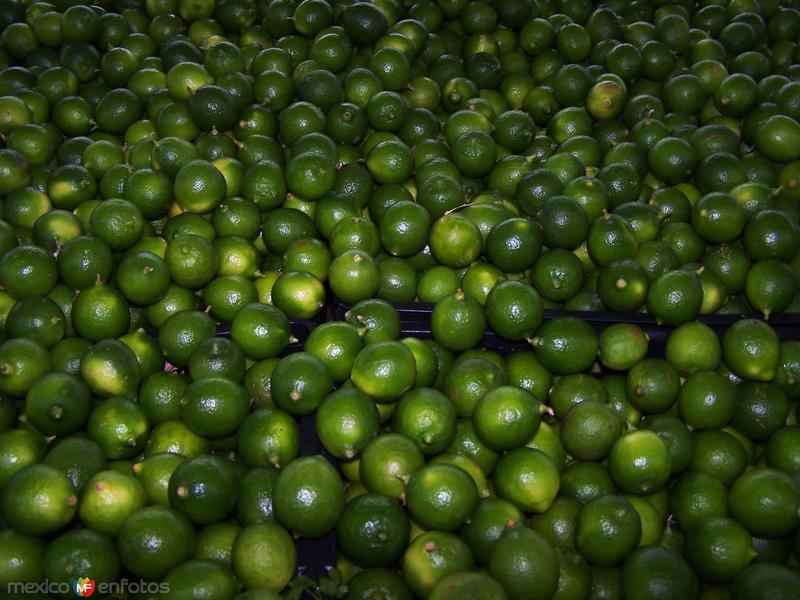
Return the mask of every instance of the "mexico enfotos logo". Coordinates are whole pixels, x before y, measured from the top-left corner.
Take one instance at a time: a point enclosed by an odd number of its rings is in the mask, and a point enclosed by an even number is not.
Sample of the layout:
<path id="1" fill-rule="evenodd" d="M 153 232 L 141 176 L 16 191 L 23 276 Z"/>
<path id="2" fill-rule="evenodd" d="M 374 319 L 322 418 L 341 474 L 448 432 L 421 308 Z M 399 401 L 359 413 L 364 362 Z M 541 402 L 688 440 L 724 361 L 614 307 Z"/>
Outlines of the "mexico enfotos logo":
<path id="1" fill-rule="evenodd" d="M 170 584 L 163 582 L 152 582 L 141 580 L 131 580 L 124 578 L 118 581 L 109 582 L 97 581 L 89 577 L 80 577 L 70 582 L 56 582 L 47 580 L 40 582 L 10 582 L 5 590 L 10 594 L 25 595 L 41 594 L 50 595 L 65 595 L 71 593 L 80 598 L 88 598 L 97 593 L 101 595 L 124 594 L 165 594 L 170 592 Z"/>

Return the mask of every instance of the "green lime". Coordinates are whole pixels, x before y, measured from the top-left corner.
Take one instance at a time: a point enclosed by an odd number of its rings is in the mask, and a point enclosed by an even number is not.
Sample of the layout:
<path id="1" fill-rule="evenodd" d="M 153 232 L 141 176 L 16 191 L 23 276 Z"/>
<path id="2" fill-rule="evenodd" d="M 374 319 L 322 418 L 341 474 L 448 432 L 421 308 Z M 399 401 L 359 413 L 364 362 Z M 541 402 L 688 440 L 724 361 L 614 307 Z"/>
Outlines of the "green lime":
<path id="1" fill-rule="evenodd" d="M 6 484 L 2 493 L 2 501 L 3 513 L 7 523 L 15 530 L 26 535 L 43 535 L 57 531 L 70 522 L 76 513 L 78 501 L 71 483 L 65 474 L 54 467 L 41 464 L 34 464 L 26 467 L 14 474 Z"/>
<path id="2" fill-rule="evenodd" d="M 193 555 L 196 537 L 190 521 L 180 513 L 170 508 L 159 506 L 150 506 L 141 509 L 134 513 L 124 521 L 118 537 L 118 549 L 122 565 L 134 574 L 151 579 L 163 577 L 168 571 Z"/>
<path id="3" fill-rule="evenodd" d="M 647 354 L 649 341 L 649 337 L 640 327 L 631 324 L 617 323 L 604 329 L 599 338 L 600 359 L 604 366 L 612 369 L 621 371 L 629 369 L 642 360 Z"/>
<path id="4" fill-rule="evenodd" d="M 671 458 L 667 447 L 658 434 L 650 431 L 639 430 L 627 434 L 619 438 L 614 444 L 609 455 L 608 461 L 609 471 L 615 483 L 623 490 L 629 493 L 646 494 L 656 492 L 664 486 L 670 477 L 672 466 Z"/>
<path id="5" fill-rule="evenodd" d="M 683 557 L 678 554 L 658 545 L 637 548 L 625 560 L 622 567 L 622 591 L 625 597 L 638 598 L 645 600 L 654 600 L 658 598 L 687 598 L 696 597 L 698 590 L 697 576 Z"/>
<path id="6" fill-rule="evenodd" d="M 581 461 L 592 461 L 601 460 L 608 455 L 617 439 L 622 435 L 622 422 L 616 414 L 606 405 L 598 401 L 588 400 L 574 405 L 566 414 L 561 422 L 560 431 L 560 437 L 564 445 L 564 449 L 573 457 Z"/>
<path id="7" fill-rule="evenodd" d="M 418 446 L 412 441 L 402 435 L 390 433 L 381 435 L 373 439 L 365 448 L 362 454 L 359 467 L 360 479 L 367 490 L 401 500 L 406 497 L 406 485 L 412 475 L 425 465 L 424 456 Z"/>
<path id="8" fill-rule="evenodd" d="M 11 529 L 5 529 L 0 534 L 0 552 L 3 568 L 0 572 L 0 581 L 5 587 L 14 582 L 34 582 L 41 581 L 44 577 L 44 557 L 48 546 L 41 538 L 21 534 Z"/>
<path id="9" fill-rule="evenodd" d="M 473 512 L 478 502 L 478 490 L 471 476 L 461 468 L 450 464 L 430 464 L 413 473 L 406 487 L 406 502 L 410 514 L 414 521 L 427 528 L 443 531 L 453 531 L 459 528 Z"/>
<path id="10" fill-rule="evenodd" d="M 543 407 L 527 391 L 511 386 L 499 386 L 487 391 L 476 403 L 472 417 L 476 434 L 488 446 L 497 451 L 511 450 L 522 446 L 536 434 L 540 423 Z"/>
<path id="11" fill-rule="evenodd" d="M 290 342 L 291 332 L 288 319 L 279 309 L 269 305 L 258 303 L 251 303 L 242 308 L 235 317 L 231 325 L 231 339 L 241 347 L 247 357 L 251 359 L 263 359 L 278 356 L 284 351 Z"/>
<path id="12" fill-rule="evenodd" d="M 465 217 L 456 213 L 451 213 L 436 220 L 430 230 L 430 244 L 433 255 L 441 264 L 454 268 L 468 266 L 479 256 L 483 243 L 480 231 L 474 223 Z"/>
<path id="13" fill-rule="evenodd" d="M 503 587 L 494 579 L 488 575 L 481 573 L 462 572 L 448 575 L 439 580 L 428 597 L 432 600 L 444 600 L 448 598 L 469 596 L 479 600 L 502 600 L 508 597 Z"/>
<path id="14" fill-rule="evenodd" d="M 727 518 L 715 518 L 702 523 L 699 527 L 688 532 L 686 543 L 686 555 L 691 564 L 703 579 L 711 582 L 724 583 L 732 581 L 748 564 L 756 555 L 750 535 L 744 527 L 735 520 Z"/>
<path id="15" fill-rule="evenodd" d="M 542 452 L 532 448 L 523 447 L 511 451 L 500 458 L 495 469 L 494 480 L 497 493 L 502 498 L 511 502 L 521 510 L 528 512 L 542 513 L 550 507 L 559 490 L 560 485 L 558 468 L 551 458 Z"/>
<path id="16" fill-rule="evenodd" d="M 101 446 L 110 460 L 122 459 L 134 457 L 143 449 L 148 439 L 149 427 L 145 413 L 139 404 L 126 398 L 118 397 L 112 397 L 95 406 L 90 414 L 86 424 L 86 435 Z"/>
<path id="17" fill-rule="evenodd" d="M 295 544 L 287 531 L 273 520 L 262 523 L 257 523 L 246 527 L 241 530 L 233 545 L 232 558 L 233 571 L 246 588 L 253 590 L 265 590 L 277 593 L 284 588 L 294 574 L 297 559 Z"/>
<path id="18" fill-rule="evenodd" d="M 576 529 L 576 545 L 578 550 L 591 564 L 599 566 L 613 566 L 622 562 L 638 545 L 642 531 L 640 517 L 629 501 L 617 495 L 604 495 L 585 505 L 578 514 Z"/>
<path id="19" fill-rule="evenodd" d="M 688 532 L 693 531 L 702 524 L 717 517 L 726 517 L 728 513 L 728 489 L 719 479 L 701 471 L 686 473 L 677 480 L 671 491 L 670 500 L 670 509 L 682 530 Z"/>
<path id="20" fill-rule="evenodd" d="M 181 416 L 183 421 L 193 432 L 204 437 L 213 438 L 225 437 L 237 431 L 242 421 L 250 410 L 249 399 L 244 387 L 228 379 L 212 376 L 193 381 L 185 390 L 181 399 Z"/>
<path id="21" fill-rule="evenodd" d="M 585 322 L 573 317 L 557 317 L 547 322 L 539 328 L 531 343 L 534 349 L 536 356 L 545 368 L 553 373 L 564 375 L 588 370 L 595 362 L 599 347 L 598 337 L 590 325 Z"/>
<path id="22" fill-rule="evenodd" d="M 744 471 L 748 463 L 747 451 L 741 442 L 726 430 L 710 429 L 694 433 L 695 443 L 695 449 L 689 465 L 689 470 L 695 472 L 704 472 L 717 478 L 729 487 Z"/>
<path id="23" fill-rule="evenodd" d="M 767 468 L 756 468 L 744 474 L 736 480 L 731 489 L 729 499 L 730 515 L 744 526 L 754 536 L 775 537 L 783 535 L 795 529 L 800 518 L 798 511 L 800 504 L 800 496 L 791 478 L 786 474 L 776 470 Z"/>
<path id="24" fill-rule="evenodd" d="M 773 329 L 763 321 L 751 319 L 744 319 L 738 321 L 729 327 L 723 338 L 722 350 L 725 363 L 729 369 L 739 376 L 758 381 L 769 381 L 773 379 L 777 370 L 780 350 L 777 336 Z"/>
<path id="25" fill-rule="evenodd" d="M 726 426 L 733 417 L 736 410 L 736 388 L 727 378 L 714 372 L 704 371 L 697 371 L 685 380 L 678 396 L 678 405 L 682 419 L 694 430 L 720 428 Z"/>
<path id="26" fill-rule="evenodd" d="M 156 504 L 164 506 L 169 506 L 168 487 L 171 476 L 177 467 L 187 459 L 183 455 L 170 452 L 149 455 L 142 461 L 134 464 L 133 471 L 143 488 L 149 504 Z"/>
<path id="27" fill-rule="evenodd" d="M 235 469 L 226 461 L 216 456 L 206 454 L 192 458 L 180 464 L 174 471 L 169 481 L 168 492 L 170 505 L 186 515 L 195 524 L 206 525 L 223 520 L 235 508 L 236 496 L 229 491 L 237 485 Z"/>
<path id="28" fill-rule="evenodd" d="M 340 389 L 326 397 L 320 405 L 316 413 L 316 429 L 318 437 L 326 450 L 334 456 L 341 459 L 351 459 L 359 455 L 370 441 L 377 435 L 380 423 L 378 412 L 371 398 L 357 389 Z"/>
<path id="29" fill-rule="evenodd" d="M 474 564 L 474 559 L 469 548 L 466 543 L 454 534 L 446 532 L 428 531 L 414 538 L 408 546 L 402 560 L 402 571 L 405 581 L 413 593 L 418 596 L 427 597 L 439 581 L 448 575 L 471 569 Z"/>
<path id="30" fill-rule="evenodd" d="M 249 466 L 274 466 L 279 468 L 287 464 L 298 456 L 300 448 L 300 434 L 299 427 L 294 419 L 286 413 L 278 409 L 272 408 L 263 408 L 250 413 L 241 423 L 238 433 L 238 450 L 240 455 Z"/>
<path id="31" fill-rule="evenodd" d="M 219 598 L 232 597 L 238 588 L 238 583 L 230 569 L 214 560 L 194 558 L 175 567 L 166 575 L 163 581 L 164 585 L 169 585 L 170 593 L 177 596 L 182 595 L 192 596 L 207 595 Z"/>
<path id="32" fill-rule="evenodd" d="M 276 520 L 299 534 L 310 537 L 321 537 L 334 528 L 344 508 L 344 492 L 340 477 L 334 468 L 321 456 L 297 458 L 282 468 L 275 484 L 273 502 Z"/>
<path id="33" fill-rule="evenodd" d="M 414 356 L 406 346 L 396 341 L 385 341 L 366 345 L 357 355 L 354 362 L 351 375 L 352 380 L 355 386 L 366 393 L 378 402 L 387 403 L 395 400 L 414 386 L 416 369 Z"/>
<path id="34" fill-rule="evenodd" d="M 460 291 L 455 293 L 440 300 L 434 307 L 431 317 L 431 330 L 436 341 L 446 348 L 453 351 L 462 351 L 476 346 L 483 337 L 486 323 L 485 311 L 478 301 Z"/>
<path id="35" fill-rule="evenodd" d="M 329 285 L 336 297 L 345 302 L 354 303 L 370 298 L 376 293 L 380 285 L 378 268 L 374 259 L 368 254 L 360 250 L 348 250 L 335 258 L 331 264 L 328 276 Z"/>
<path id="36" fill-rule="evenodd" d="M 489 574 L 502 585 L 511 598 L 517 598 L 526 595 L 533 600 L 540 600 L 553 597 L 558 588 L 559 576 L 558 559 L 553 547 L 542 535 L 522 525 L 507 528 L 494 547 L 488 565 Z"/>
<path id="37" fill-rule="evenodd" d="M 534 288 L 517 281 L 502 281 L 495 285 L 489 293 L 486 299 L 486 310 L 487 320 L 492 329 L 502 337 L 511 341 L 521 341 L 532 336 L 542 323 L 542 301 Z"/>
<path id="38" fill-rule="evenodd" d="M 26 397 L 25 408 L 25 413 L 30 423 L 47 435 L 64 435 L 74 432 L 85 423 L 91 409 L 91 398 L 88 386 L 76 376 L 64 373 L 52 372 L 37 380 L 29 389 Z"/>
<path id="39" fill-rule="evenodd" d="M 126 518 L 146 505 L 147 500 L 144 488 L 132 474 L 125 474 L 112 470 L 99 472 L 89 479 L 79 504 L 79 513 L 82 523 L 93 530 L 112 536 L 117 536 Z"/>
<path id="40" fill-rule="evenodd" d="M 299 416 L 313 413 L 318 408 L 324 398 L 330 393 L 332 386 L 332 380 L 321 360 L 308 352 L 296 352 L 281 359 L 274 369 L 272 377 L 271 390 L 273 402 L 280 408 L 290 414 Z"/>
<path id="41" fill-rule="evenodd" d="M 456 410 L 453 404 L 445 395 L 438 391 L 430 388 L 420 387 L 405 393 L 398 401 L 393 416 L 393 430 L 415 441 L 426 455 L 438 454 L 445 450 L 451 443 L 455 435 L 456 425 Z"/>
<path id="42" fill-rule="evenodd" d="M 105 339 L 91 346 L 81 357 L 80 372 L 81 376 L 95 394 L 103 397 L 118 396 L 127 396 L 135 393 L 139 385 L 141 377 L 137 358 L 133 351 L 121 342 L 113 339 Z"/>

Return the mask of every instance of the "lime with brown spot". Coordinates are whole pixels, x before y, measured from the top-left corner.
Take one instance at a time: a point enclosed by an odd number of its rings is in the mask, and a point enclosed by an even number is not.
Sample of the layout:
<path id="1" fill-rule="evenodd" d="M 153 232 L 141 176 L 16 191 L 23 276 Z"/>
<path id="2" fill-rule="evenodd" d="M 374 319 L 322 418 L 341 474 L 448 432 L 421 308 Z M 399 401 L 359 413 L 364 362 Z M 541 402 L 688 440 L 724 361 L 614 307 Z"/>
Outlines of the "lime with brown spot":
<path id="1" fill-rule="evenodd" d="M 404 579 L 413 593 L 418 596 L 427 597 L 439 581 L 448 575 L 471 569 L 475 562 L 468 545 L 456 535 L 448 532 L 430 531 L 422 534 L 412 540 L 405 552 L 402 561 L 402 571 Z"/>
<path id="2" fill-rule="evenodd" d="M 600 359 L 603 365 L 611 369 L 623 371 L 629 369 L 643 359 L 647 354 L 649 343 L 649 339 L 646 333 L 639 327 L 633 324 L 617 323 L 605 328 L 599 337 Z"/>
<path id="3" fill-rule="evenodd" d="M 123 473 L 113 470 L 108 470 L 97 473 L 87 482 L 85 490 L 80 499 L 79 508 L 79 516 L 84 525 L 94 530 L 113 537 L 117 536 L 126 518 L 147 504 L 147 499 L 144 488 L 133 474 Z"/>

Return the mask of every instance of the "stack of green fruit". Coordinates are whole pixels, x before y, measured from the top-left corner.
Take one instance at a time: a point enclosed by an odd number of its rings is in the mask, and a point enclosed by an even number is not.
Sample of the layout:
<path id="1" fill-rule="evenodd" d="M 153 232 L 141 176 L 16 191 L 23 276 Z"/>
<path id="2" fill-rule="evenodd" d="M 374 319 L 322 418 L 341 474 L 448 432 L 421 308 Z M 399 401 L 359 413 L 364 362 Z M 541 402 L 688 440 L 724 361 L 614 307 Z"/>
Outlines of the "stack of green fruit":
<path id="1" fill-rule="evenodd" d="M 795 0 L 650 1 L 530 0 L 100 0 L 91 6 L 70 0 L 0 0 L 0 590 L 10 597 L 73 597 L 72 581 L 162 583 L 120 597 L 248 600 L 329 596 L 397 599 L 682 598 L 797 598 L 800 552 L 800 341 L 784 341 L 763 319 L 741 319 L 720 338 L 696 317 L 716 312 L 757 318 L 800 310 L 800 7 Z M 298 575 L 294 535 L 318 540 L 334 532 L 340 552 L 330 575 L 317 583 Z M 429 340 L 406 335 L 393 302 L 433 302 Z M 623 313 L 645 310 L 672 330 L 662 357 Z M 616 311 L 622 322 L 599 332 L 577 317 L 542 318 L 546 308 Z M 350 305 L 344 320 L 324 322 L 301 341 L 292 336 L 293 321 L 321 318 L 334 297 Z M 503 355 L 478 347 L 488 328 L 526 349 Z M 315 420 L 319 455 L 301 456 L 301 418 Z"/>
<path id="2" fill-rule="evenodd" d="M 520 600 L 558 598 L 793 598 L 800 580 L 795 559 L 800 553 L 800 430 L 795 419 L 800 387 L 800 341 L 781 342 L 770 326 L 759 320 L 740 320 L 720 339 L 702 322 L 685 323 L 670 334 L 663 358 L 651 357 L 647 335 L 634 324 L 614 324 L 598 334 L 581 320 L 556 317 L 538 328 L 533 349 L 504 355 L 482 348 L 455 354 L 435 341 L 401 336 L 399 314 L 385 301 L 369 300 L 354 306 L 346 321 L 330 321 L 314 329 L 298 353 L 220 337 L 201 325 L 204 314 L 186 310 L 171 318 L 157 341 L 135 333 L 92 342 L 78 337 L 65 339 L 88 349 L 64 359 L 64 340 L 50 349 L 31 337 L 13 337 L 0 345 L 0 511 L 0 583 L 11 598 L 29 597 L 16 585 L 43 581 L 68 598 L 72 580 L 89 576 L 100 586 L 125 578 L 165 586 L 125 597 L 238 599 L 317 598 L 321 591 L 342 598 Z M 318 539 L 334 532 L 339 551 L 334 570 L 318 584 L 295 574 L 297 554 L 292 535 Z M 317 437 L 326 455 L 300 456 L 300 418 L 315 414 Z M 175 366 L 164 371 L 168 350 Z M 180 331 L 170 324 L 185 316 Z"/>

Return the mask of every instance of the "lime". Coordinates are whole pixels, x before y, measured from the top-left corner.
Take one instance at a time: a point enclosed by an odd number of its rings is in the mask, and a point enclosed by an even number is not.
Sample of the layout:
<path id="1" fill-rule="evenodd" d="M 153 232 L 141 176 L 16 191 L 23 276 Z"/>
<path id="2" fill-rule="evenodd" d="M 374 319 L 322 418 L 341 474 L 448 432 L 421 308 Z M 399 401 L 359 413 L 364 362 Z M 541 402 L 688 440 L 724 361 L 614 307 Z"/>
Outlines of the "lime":
<path id="1" fill-rule="evenodd" d="M 234 512 L 237 522 L 244 527 L 259 522 L 265 522 L 273 516 L 272 497 L 275 483 L 279 470 L 271 467 L 256 467 L 249 469 L 238 481 L 238 495 Z M 209 526 L 206 530 L 220 526 L 219 524 Z M 233 538 L 239 530 L 237 526 L 237 532 L 232 533 Z M 227 555 L 228 562 L 231 556 Z"/>
<path id="2" fill-rule="evenodd" d="M 685 560 L 677 553 L 657 545 L 638 548 L 626 558 L 622 567 L 622 590 L 625 597 L 638 598 L 645 600 L 654 600 L 658 598 L 688 598 L 697 596 L 698 586 L 697 577 Z"/>
<path id="3" fill-rule="evenodd" d="M 681 416 L 688 426 L 695 430 L 720 428 L 726 426 L 733 417 L 736 410 L 736 388 L 727 378 L 714 372 L 704 371 L 697 371 L 686 379 L 680 391 L 678 398 L 678 406 Z"/>
<path id="4" fill-rule="evenodd" d="M 478 301 L 458 290 L 456 293 L 446 297 L 437 302 L 431 315 L 431 330 L 436 341 L 446 348 L 453 351 L 462 351 L 476 346 L 483 337 L 486 323 L 486 316 L 483 308 Z"/>
<path id="5" fill-rule="evenodd" d="M 646 333 L 637 325 L 618 323 L 605 328 L 599 337 L 600 359 L 604 366 L 620 371 L 629 369 L 642 360 L 647 354 L 649 339 Z"/>
<path id="6" fill-rule="evenodd" d="M 300 431 L 297 422 L 288 414 L 278 409 L 272 408 L 261 408 L 250 413 L 241 423 L 238 433 L 238 451 L 243 460 L 252 467 L 267 466 L 273 466 L 280 468 L 288 463 L 298 456 L 300 448 Z"/>
<path id="7" fill-rule="evenodd" d="M 710 429 L 694 433 L 695 443 L 695 450 L 689 465 L 689 471 L 698 471 L 710 474 L 722 481 L 726 485 L 731 486 L 747 467 L 747 452 L 741 441 L 725 430 Z"/>
<path id="8" fill-rule="evenodd" d="M 599 566 L 611 566 L 621 563 L 638 545 L 642 529 L 639 515 L 630 503 L 620 496 L 607 495 L 598 498 L 585 505 L 578 514 L 576 530 L 576 545 L 581 554 L 592 564 Z"/>
<path id="9" fill-rule="evenodd" d="M 393 430 L 415 441 L 426 455 L 439 454 L 449 446 L 455 436 L 456 424 L 456 410 L 453 404 L 445 395 L 438 391 L 430 388 L 420 387 L 405 393 L 398 401 L 393 416 Z"/>
<path id="10" fill-rule="evenodd" d="M 598 337 L 590 325 L 585 322 L 573 317 L 556 317 L 541 326 L 534 337 L 530 340 L 535 352 L 536 356 L 545 368 L 553 373 L 564 375 L 588 370 L 595 362 L 599 347 Z"/>
<path id="11" fill-rule="evenodd" d="M 236 501 L 236 495 L 229 492 L 236 486 L 236 475 L 233 466 L 215 455 L 200 455 L 180 464 L 174 471 L 169 481 L 168 492 L 170 505 L 186 515 L 193 523 L 205 525 L 223 520 L 234 508 Z"/>
<path id="12" fill-rule="evenodd" d="M 147 500 L 144 488 L 132 474 L 124 474 L 113 470 L 97 472 L 86 484 L 86 488 L 81 497 L 79 508 L 79 513 L 82 523 L 94 530 L 112 536 L 117 536 L 123 523 L 127 517 L 145 506 Z"/>
<path id="13" fill-rule="evenodd" d="M 241 530 L 234 543 L 232 553 L 232 561 L 233 571 L 246 588 L 276 592 L 283 589 L 294 574 L 296 563 L 296 551 L 294 543 L 288 532 L 273 520 L 262 523 L 253 524 Z"/>
<path id="14" fill-rule="evenodd" d="M 550 507 L 559 490 L 560 485 L 558 468 L 551 458 L 542 452 L 532 448 L 523 447 L 511 451 L 500 458 L 495 469 L 494 483 L 499 496 L 511 502 L 521 510 L 528 512 L 542 513 Z"/>
<path id="15" fill-rule="evenodd" d="M 273 502 L 275 517 L 278 522 L 301 535 L 312 537 L 321 537 L 334 528 L 342 512 L 344 505 L 344 492 L 340 477 L 334 468 L 321 456 L 298 458 L 282 468 L 275 484 Z"/>
<path id="16" fill-rule="evenodd" d="M 406 550 L 402 559 L 404 579 L 415 595 L 427 597 L 439 581 L 448 575 L 471 569 L 474 563 L 474 559 L 467 544 L 454 534 L 446 532 L 431 531 L 423 533 L 411 541 Z"/>
<path id="17" fill-rule="evenodd" d="M 385 341 L 366 345 L 359 353 L 354 360 L 351 377 L 355 386 L 366 393 L 378 402 L 392 402 L 414 386 L 416 369 L 414 357 L 410 350 L 400 342 L 394 341 Z"/>
<path id="18" fill-rule="evenodd" d="M 70 522 L 76 513 L 78 501 L 71 483 L 65 474 L 54 467 L 42 464 L 36 464 L 25 467 L 13 475 L 6 484 L 2 492 L 2 504 L 4 516 L 7 522 L 14 530 L 27 535 L 43 535 L 57 531 Z"/>
<path id="19" fill-rule="evenodd" d="M 800 497 L 790 477 L 779 471 L 767 468 L 757 468 L 744 474 L 736 480 L 731 489 L 729 499 L 730 515 L 744 526 L 752 535 L 768 537 L 781 536 L 793 530 L 800 519 L 798 512 Z"/>
<path id="20" fill-rule="evenodd" d="M 272 375 L 271 391 L 273 402 L 280 408 L 291 414 L 300 416 L 314 412 L 327 394 L 331 391 L 332 381 L 322 361 L 312 354 L 305 352 L 297 352 L 282 358 L 276 366 Z"/>
<path id="21" fill-rule="evenodd" d="M 497 451 L 511 450 L 522 446 L 536 434 L 541 420 L 543 406 L 526 391 L 512 386 L 499 386 L 487 391 L 476 403 L 472 417 L 476 434 L 488 446 Z"/>
<path id="22" fill-rule="evenodd" d="M 756 555 L 751 537 L 743 526 L 733 519 L 725 518 L 715 518 L 705 522 L 696 529 L 689 531 L 686 540 L 686 554 L 689 561 L 704 580 L 721 583 L 730 582 L 741 572 Z"/>
<path id="23" fill-rule="evenodd" d="M 411 477 L 406 487 L 406 502 L 410 514 L 414 521 L 427 528 L 443 531 L 453 531 L 459 528 L 473 512 L 478 502 L 478 490 L 471 476 L 461 468 L 448 464 L 431 464 L 415 472 Z"/>
<path id="24" fill-rule="evenodd" d="M 283 352 L 290 342 L 291 332 L 288 319 L 279 309 L 269 305 L 258 303 L 251 303 L 242 308 L 235 317 L 231 325 L 231 339 L 241 347 L 247 357 L 253 359 L 263 359 L 278 356 Z"/>
<path id="25" fill-rule="evenodd" d="M 622 421 L 604 404 L 598 401 L 587 400 L 574 405 L 561 420 L 560 435 L 566 451 L 579 461 L 590 461 L 601 460 L 608 455 L 617 439 L 622 433 Z"/>
<path id="26" fill-rule="evenodd" d="M 666 445 L 656 433 L 650 431 L 638 430 L 627 434 L 621 437 L 614 443 L 608 458 L 608 465 L 609 471 L 615 483 L 623 490 L 629 493 L 648 494 L 655 492 L 662 488 L 670 477 L 672 466 L 671 457 Z"/>
<path id="27" fill-rule="evenodd" d="M 744 319 L 736 322 L 724 334 L 722 347 L 724 360 L 729 369 L 739 376 L 758 381 L 769 381 L 773 379 L 777 370 L 779 357 L 779 341 L 776 334 L 769 325 L 762 321 L 751 319 Z"/>
<path id="28" fill-rule="evenodd" d="M 480 231 L 474 223 L 465 217 L 457 213 L 451 213 L 436 220 L 433 224 L 430 231 L 430 245 L 433 255 L 441 264 L 454 268 L 468 266 L 479 256 L 483 243 Z"/>
<path id="29" fill-rule="evenodd" d="M 406 485 L 412 475 L 425 465 L 424 456 L 418 446 L 412 441 L 402 435 L 392 433 L 381 435 L 373 439 L 366 447 L 362 453 L 359 467 L 360 480 L 369 491 L 402 500 L 406 498 Z"/>
<path id="30" fill-rule="evenodd" d="M 371 398 L 357 389 L 340 389 L 326 397 L 320 405 L 316 413 L 316 430 L 320 441 L 328 452 L 340 459 L 351 459 L 359 455 L 370 441 L 377 435 L 380 423 L 378 412 Z"/>
<path id="31" fill-rule="evenodd" d="M 553 597 L 558 587 L 558 559 L 552 545 L 542 536 L 533 530 L 521 525 L 508 528 L 498 541 L 492 551 L 489 563 L 489 574 L 502 585 L 511 598 L 529 597 L 533 600 L 540 600 Z"/>
<path id="32" fill-rule="evenodd" d="M 47 435 L 65 435 L 77 430 L 85 423 L 91 409 L 91 398 L 88 386 L 76 376 L 63 373 L 51 372 L 39 379 L 28 389 L 25 405 L 25 413 L 30 423 Z"/>
<path id="33" fill-rule="evenodd" d="M 169 586 L 171 594 L 180 595 L 184 594 L 194 596 L 207 594 L 222 598 L 231 597 L 238 588 L 238 583 L 230 570 L 215 560 L 195 558 L 183 563 L 172 569 L 165 577 L 163 583 Z"/>
<path id="34" fill-rule="evenodd" d="M 532 336 L 542 323 L 542 302 L 536 290 L 518 281 L 502 281 L 495 285 L 489 293 L 486 299 L 486 310 L 487 320 L 492 329 L 502 337 L 511 341 L 521 341 Z"/>

